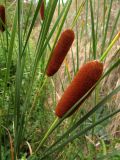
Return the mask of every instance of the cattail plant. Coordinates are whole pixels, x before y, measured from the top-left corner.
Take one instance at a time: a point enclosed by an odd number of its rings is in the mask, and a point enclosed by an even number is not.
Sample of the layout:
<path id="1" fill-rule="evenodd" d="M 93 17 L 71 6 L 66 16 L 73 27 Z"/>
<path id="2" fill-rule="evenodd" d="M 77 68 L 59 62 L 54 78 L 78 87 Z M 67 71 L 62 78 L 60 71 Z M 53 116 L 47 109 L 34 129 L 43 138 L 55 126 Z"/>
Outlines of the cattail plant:
<path id="1" fill-rule="evenodd" d="M 48 64 L 46 72 L 47 76 L 52 76 L 57 72 L 61 65 L 71 46 L 74 40 L 74 36 L 75 38 L 73 30 L 69 29 L 68 29 L 66 30 L 61 34 L 60 39 L 59 39 L 55 48 L 53 51 L 52 56 Z"/>
<path id="2" fill-rule="evenodd" d="M 2 5 L 0 5 L 0 19 L 1 17 L 0 26 L 0 31 L 3 32 L 5 31 L 5 25 L 4 27 L 5 23 L 5 7 Z M 4 24 L 4 25 L 3 26 L 3 24 Z"/>
<path id="3" fill-rule="evenodd" d="M 42 20 L 44 20 L 44 8 L 45 10 L 44 6 L 45 8 L 44 4 L 44 0 L 42 0 L 41 6 L 40 9 L 40 15 Z"/>
<path id="4" fill-rule="evenodd" d="M 0 159 L 9 159 L 13 160 L 20 159 L 71 159 L 71 155 L 76 158 L 77 154 L 84 156 L 84 149 L 86 150 L 85 146 L 79 149 L 81 143 L 85 144 L 84 139 L 87 135 L 94 138 L 101 137 L 98 132 L 94 132 L 93 128 L 102 122 L 98 117 L 102 118 L 101 112 L 96 112 L 99 108 L 104 106 L 105 102 L 119 91 L 120 91 L 120 87 L 116 90 L 112 90 L 111 96 L 104 96 L 104 100 L 99 94 L 99 88 L 102 88 L 101 83 L 99 84 L 105 75 L 106 71 L 104 67 L 104 72 L 102 75 L 104 61 L 107 56 L 108 52 L 120 35 L 120 32 L 112 42 L 112 40 L 114 35 L 117 31 L 119 19 L 119 11 L 113 24 L 112 22 L 113 30 L 109 39 L 107 32 L 107 28 L 109 25 L 109 15 L 105 16 L 104 27 L 102 27 L 102 11 L 99 15 L 98 8 L 103 9 L 97 4 L 102 4 L 100 0 L 97 1 L 79 0 L 72 1 L 72 0 L 63 1 L 59 0 L 39 0 L 35 5 L 33 1 L 26 5 L 23 1 L 17 0 L 19 1 L 10 1 L 6 4 L 5 1 L 0 2 L 5 4 L 5 8 L 0 4 L 0 30 L 2 31 L 6 30 L 5 35 L 1 33 L 0 40 L 0 124 L 1 128 L 0 135 Z M 96 86 L 95 98 L 91 99 L 92 111 L 85 109 L 84 113 L 79 116 L 68 117 L 86 100 L 88 95 L 92 92 Z M 64 73 L 61 78 L 59 74 L 54 78 L 59 79 L 57 85 L 51 77 L 49 82 L 48 77 L 53 75 L 58 71 L 73 43 L 75 37 L 74 50 L 71 50 L 72 57 L 69 64 L 65 63 L 66 67 L 62 69 Z M 58 87 L 62 88 L 65 92 L 56 107 L 55 115 L 53 111 L 57 101 L 56 97 L 59 96 Z M 81 136 L 85 137 L 79 141 L 75 141 L 73 146 L 68 147 L 69 151 L 63 147 L 77 138 Z M 115 68 L 120 64 L 120 60 L 115 60 L 114 66 L 107 72 L 106 76 Z M 79 69 L 81 55 L 84 60 L 85 57 L 85 64 Z M 5 12 L 9 17 L 9 27 L 7 31 Z M 108 9 L 107 9 L 106 13 L 111 10 L 110 3 L 104 0 Z M 70 82 L 69 88 L 65 89 L 67 78 L 69 78 Z M 75 78 L 71 81 L 72 77 L 69 71 L 69 65 Z M 92 153 L 90 151 L 90 159 L 99 158 L 98 155 L 91 156 Z M 46 144 L 44 148 L 43 145 L 50 135 L 52 136 Z M 49 55 L 48 49 L 51 53 L 48 63 L 46 61 Z M 71 153 L 71 149 L 75 148 L 76 145 L 76 152 Z M 63 29 L 66 25 L 70 27 L 63 32 Z M 43 22 L 44 23 L 39 23 L 38 14 Z M 27 155 L 28 148 L 33 155 Z M 107 49 L 104 53 L 100 54 L 101 50 L 105 50 L 106 47 Z M 61 125 L 65 120 L 67 121 L 66 125 Z M 107 115 L 108 111 L 104 110 L 105 116 Z M 95 131 L 100 131 L 99 128 L 95 128 Z M 91 22 L 89 19 L 91 11 Z M 89 56 L 89 61 L 87 64 L 86 62 Z M 55 154 L 51 157 L 49 157 L 50 154 Z M 92 2 L 96 2 L 93 7 Z M 89 6 L 89 2 L 91 2 L 90 9 Z M 101 46 L 101 48 L 99 44 L 105 44 Z M 14 83 L 7 84 L 12 81 Z M 92 137 L 88 135 L 92 133 Z M 76 9 L 75 7 L 74 3 L 76 3 Z M 64 150 L 59 154 L 58 152 Z M 101 152 L 94 152 L 99 154 Z M 82 17 L 79 16 L 83 13 Z M 116 14 L 118 9 L 116 8 Z M 55 134 L 51 134 L 55 131 Z M 103 151 L 100 146 L 100 150 Z M 84 160 L 86 157 L 82 157 Z M 112 5 L 112 0 L 110 0 Z M 113 48 L 113 53 L 115 53 Z"/>
<path id="5" fill-rule="evenodd" d="M 104 77 L 109 74 L 109 70 L 111 72 L 112 69 L 118 65 L 120 60 L 114 64 L 102 77 L 103 71 L 103 62 L 111 49 L 115 43 L 120 37 L 120 32 L 118 32 L 118 33 L 112 41 L 108 47 L 102 55 L 99 61 L 98 60 L 94 60 L 87 63 L 82 66 L 71 83 L 68 87 L 64 93 L 57 106 L 56 107 L 55 114 L 56 112 L 57 117 L 51 126 L 48 130 L 40 143 L 37 148 L 35 152 L 37 152 L 39 149 L 41 147 L 48 137 L 54 130 L 57 126 L 61 124 L 61 123 L 67 115 L 66 115 L 69 110 L 71 110 L 74 105 L 78 104 L 79 99 L 80 101 L 78 107 L 72 110 L 70 114 L 68 114 L 68 116 L 72 115 L 76 110 L 85 100 L 88 97 L 95 87 L 97 83 L 100 80 Z M 45 157 L 50 154 L 54 152 L 52 151 L 51 152 L 47 154 L 44 156 L 42 157 Z M 55 144 L 56 145 L 57 142 L 51 146 L 52 148 Z M 101 121 L 104 121 L 104 117 L 100 122 L 101 124 Z M 55 150 L 53 149 L 54 151 L 57 150 L 56 147 Z M 117 114 L 115 113 L 120 112 L 118 111 L 114 113 Z M 84 118 L 83 116 L 83 120 L 84 122 Z M 105 102 L 104 99 L 103 102 Z M 80 121 L 82 121 L 81 118 Z M 94 126 L 90 127 L 93 128 L 93 127 Z M 70 131 L 72 131 L 71 128 Z M 67 133 L 66 131 L 65 135 Z M 59 139 L 62 140 L 62 138 Z M 71 138 L 70 141 L 72 141 Z M 86 117 L 88 117 L 87 115 Z M 89 113 L 88 114 L 89 116 Z M 79 123 L 78 124 L 79 126 Z M 73 127 L 74 129 L 74 126 Z M 58 141 L 59 143 L 59 140 Z M 59 146 L 58 147 L 59 149 Z"/>
<path id="6" fill-rule="evenodd" d="M 102 74 L 103 70 L 103 63 L 100 62 L 96 60 L 92 61 L 91 61 L 82 66 L 73 80 L 64 93 L 62 97 L 58 103 L 56 108 L 55 112 L 58 117 L 62 117 L 73 105 L 89 91 L 95 84 L 100 78 Z M 80 105 L 85 99 L 79 104 Z"/>

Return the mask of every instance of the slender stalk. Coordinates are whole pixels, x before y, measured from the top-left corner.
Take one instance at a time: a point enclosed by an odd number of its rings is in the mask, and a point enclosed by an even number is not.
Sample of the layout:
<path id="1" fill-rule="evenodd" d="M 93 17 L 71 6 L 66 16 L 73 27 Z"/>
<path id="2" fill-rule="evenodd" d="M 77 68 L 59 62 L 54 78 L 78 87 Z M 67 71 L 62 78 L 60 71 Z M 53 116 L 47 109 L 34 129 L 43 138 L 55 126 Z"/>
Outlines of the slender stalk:
<path id="1" fill-rule="evenodd" d="M 107 35 L 108 27 L 109 22 L 111 13 L 111 11 L 113 0 L 111 0 L 110 3 L 110 5 L 107 18 L 105 29 L 103 40 L 102 42 L 101 53 L 102 54 L 104 49 Z"/>
<path id="2" fill-rule="evenodd" d="M 21 17 L 22 5 L 20 1 L 19 0 L 17 1 L 18 9 L 18 14 L 17 12 L 18 18 L 18 54 L 17 65 L 16 78 L 15 93 L 15 99 L 14 114 L 15 131 L 15 148 L 14 157 L 16 158 L 19 151 L 17 150 L 19 150 L 18 147 L 19 149 L 18 138 L 18 131 L 20 116 L 20 97 L 21 81 L 20 77 L 21 73 L 21 59 L 22 43 L 22 37 L 21 22 Z"/>
<path id="3" fill-rule="evenodd" d="M 69 82 L 73 81 L 72 80 L 70 72 L 69 67 L 67 60 L 67 58 L 65 58 L 65 67 L 67 74 Z"/>
<path id="4" fill-rule="evenodd" d="M 77 70 L 76 68 L 77 72 L 79 68 L 79 41 L 78 37 L 79 39 L 78 32 L 78 24 L 76 19 L 76 53 L 77 57 L 76 55 L 77 59 Z M 78 1 L 77 0 L 75 1 L 76 3 L 76 15 L 78 11 Z"/>
<path id="5" fill-rule="evenodd" d="M 102 20 L 103 24 L 102 22 L 103 26 L 102 33 L 104 35 L 105 22 L 106 10 L 106 0 L 104 0 L 103 15 L 103 22 Z"/>
<path id="6" fill-rule="evenodd" d="M 85 5 L 86 0 L 84 0 L 81 4 L 79 8 L 78 7 L 78 11 L 72 23 L 71 28 L 72 30 L 76 24 L 76 22 L 82 11 Z"/>
<path id="7" fill-rule="evenodd" d="M 119 32 L 112 41 L 106 50 L 102 55 L 100 59 L 100 61 L 103 61 L 106 57 L 111 49 L 115 43 L 120 37 L 120 32 Z"/>
<path id="8" fill-rule="evenodd" d="M 112 40 L 114 33 L 116 29 L 117 25 L 120 15 L 120 8 L 119 10 L 115 20 L 112 30 L 109 42 L 108 44 L 110 44 Z"/>
<path id="9" fill-rule="evenodd" d="M 85 33 L 86 37 L 87 37 L 85 41 L 86 41 L 85 46 L 85 62 L 86 64 L 87 56 L 87 51 L 86 50 L 87 46 L 88 32 L 88 0 L 86 0 L 86 13 L 85 26 Z"/>
<path id="10" fill-rule="evenodd" d="M 28 115 L 28 120 L 35 106 L 38 96 L 45 85 L 47 81 L 47 78 L 49 77 L 45 77 L 45 79 L 42 85 L 41 84 L 41 88 L 39 83 L 39 86 L 36 92 L 32 105 Z M 40 90 L 39 88 L 40 86 Z"/>
<path id="11" fill-rule="evenodd" d="M 74 75 L 75 75 L 76 72 L 75 67 L 75 63 L 73 50 L 71 47 L 72 57 L 72 62 Z"/>
<path id="12" fill-rule="evenodd" d="M 96 59 L 96 40 L 95 33 L 94 20 L 94 15 L 93 11 L 92 0 L 90 0 L 90 4 L 91 16 L 92 32 L 92 42 L 93 54 L 93 58 Z"/>
<path id="13" fill-rule="evenodd" d="M 58 122 L 59 120 L 58 116 L 55 120 L 46 133 L 40 143 L 35 151 L 35 154 L 39 149 L 44 143 L 53 130 Z"/>
<path id="14" fill-rule="evenodd" d="M 100 0 L 98 0 L 97 4 L 98 2 L 97 11 L 97 18 L 96 31 L 96 49 L 97 47 L 98 40 L 99 28 L 99 14 L 100 4 Z"/>

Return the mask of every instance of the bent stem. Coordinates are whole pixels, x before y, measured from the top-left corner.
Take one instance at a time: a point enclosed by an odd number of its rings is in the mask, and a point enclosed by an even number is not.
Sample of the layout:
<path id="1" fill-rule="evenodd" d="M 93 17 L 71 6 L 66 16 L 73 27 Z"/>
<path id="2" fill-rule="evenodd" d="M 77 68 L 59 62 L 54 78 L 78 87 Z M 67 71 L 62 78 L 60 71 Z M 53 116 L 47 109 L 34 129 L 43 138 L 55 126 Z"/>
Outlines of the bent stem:
<path id="1" fill-rule="evenodd" d="M 118 33 L 112 41 L 106 50 L 102 55 L 100 59 L 100 61 L 103 61 L 106 57 L 113 46 L 120 37 L 120 32 L 118 32 Z"/>
<path id="2" fill-rule="evenodd" d="M 35 152 L 35 154 L 44 143 L 48 137 L 52 132 L 59 120 L 59 118 L 57 117 L 50 127 L 41 141 Z"/>

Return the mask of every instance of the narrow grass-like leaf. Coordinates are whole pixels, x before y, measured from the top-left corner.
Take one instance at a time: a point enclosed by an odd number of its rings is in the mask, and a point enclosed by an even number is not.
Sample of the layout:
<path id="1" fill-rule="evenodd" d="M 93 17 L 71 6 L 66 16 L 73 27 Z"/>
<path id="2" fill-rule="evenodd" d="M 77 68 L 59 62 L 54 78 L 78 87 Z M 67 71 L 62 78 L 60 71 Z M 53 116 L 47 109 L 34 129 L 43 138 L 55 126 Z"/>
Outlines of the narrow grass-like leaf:
<path id="1" fill-rule="evenodd" d="M 96 126 L 100 124 L 106 120 L 112 117 L 118 113 L 120 112 L 120 109 L 117 110 L 110 114 L 101 119 L 95 123 L 89 126 L 81 131 L 79 131 L 75 134 L 72 136 L 71 136 L 65 141 L 59 145 L 55 148 L 54 148 L 49 152 L 44 155 L 40 160 L 44 159 L 45 157 L 53 153 L 55 153 L 55 151 L 59 150 L 65 147 L 66 145 L 74 140 L 79 137 L 85 134 L 90 130 L 94 128 Z"/>
<path id="2" fill-rule="evenodd" d="M 79 67 L 79 42 L 78 29 L 78 24 L 76 19 L 76 51 L 77 63 L 77 67 L 76 71 L 78 71 Z M 76 13 L 77 15 L 78 7 L 78 1 L 77 0 L 75 1 L 76 3 Z"/>
<path id="3" fill-rule="evenodd" d="M 43 0 L 39 0 L 36 10 L 34 14 L 34 16 L 30 27 L 29 30 L 25 43 L 25 44 L 22 51 L 22 55 L 23 55 L 28 42 L 30 36 L 34 25 L 39 11 L 42 1 Z"/>
<path id="4" fill-rule="evenodd" d="M 103 107 L 106 102 L 116 94 L 120 91 L 120 86 L 119 86 L 115 89 L 102 100 L 92 109 L 84 116 L 78 121 L 69 129 L 58 139 L 55 143 L 51 146 L 50 147 L 46 152 L 50 150 L 52 150 L 50 149 L 54 147 L 52 146 L 54 146 L 62 140 L 67 136 L 70 136 L 68 135 L 72 132 L 80 125 L 86 120 L 93 114 L 101 107 Z"/>
<path id="5" fill-rule="evenodd" d="M 85 34 L 88 38 L 88 0 L 86 0 L 86 11 L 85 24 Z M 85 49 L 85 63 L 87 59 L 87 53 L 86 49 L 87 45 L 87 40 L 86 38 Z"/>
<path id="6" fill-rule="evenodd" d="M 17 26 L 17 5 L 16 8 L 14 19 L 12 30 L 11 38 L 9 44 L 8 52 L 7 65 L 6 64 L 7 68 L 5 77 L 5 81 L 4 96 L 5 96 L 6 89 L 7 85 L 7 82 L 9 78 L 10 67 L 13 53 L 13 50 L 15 42 L 15 37 Z"/>
<path id="7" fill-rule="evenodd" d="M 99 32 L 99 14 L 100 4 L 100 0 L 98 0 L 97 4 L 98 2 L 97 11 L 97 16 L 96 29 L 96 39 L 95 37 L 96 41 L 96 51 L 97 49 L 98 38 Z M 97 57 L 97 56 L 96 55 L 96 57 Z"/>
<path id="8" fill-rule="evenodd" d="M 8 135 L 9 139 L 10 146 L 11 160 L 14 160 L 14 154 L 13 141 L 12 137 L 9 130 L 7 130 L 9 129 L 4 126 L 2 124 L 1 127 L 3 127 L 6 131 Z M 2 160 L 2 158 L 0 159 Z"/>
<path id="9" fill-rule="evenodd" d="M 101 54 L 100 61 L 102 61 L 107 57 L 109 52 L 113 46 L 120 37 L 120 32 L 119 32 L 112 41 L 108 47 L 102 55 Z"/>
<path id="10" fill-rule="evenodd" d="M 72 62 L 74 75 L 75 75 L 76 71 L 75 64 L 74 56 L 73 49 L 71 47 L 72 57 Z"/>
<path id="11" fill-rule="evenodd" d="M 91 25 L 92 33 L 92 42 L 93 54 L 93 58 L 96 59 L 96 38 L 95 33 L 94 20 L 94 15 L 93 11 L 92 0 L 90 0 L 90 4 L 91 18 L 91 23 L 92 27 Z"/>
<path id="12" fill-rule="evenodd" d="M 21 82 L 21 61 L 22 45 L 22 27 L 21 29 L 22 25 L 21 21 L 22 15 L 21 16 L 22 10 L 22 2 L 21 2 L 18 0 L 17 4 L 18 10 L 17 8 L 18 14 L 17 12 L 18 20 L 18 48 L 17 59 L 18 57 L 17 62 L 16 78 L 15 87 L 15 101 L 14 112 L 14 116 L 15 132 L 15 139 L 14 144 L 15 148 L 14 157 L 16 157 L 18 153 L 19 156 L 19 150 L 18 135 L 18 129 L 20 117 L 20 98 Z"/>
<path id="13" fill-rule="evenodd" d="M 109 68 L 103 76 L 103 78 L 109 74 L 110 74 L 112 70 L 116 68 L 120 63 L 120 58 Z M 120 48 L 119 51 L 116 53 L 120 53 Z"/>
<path id="14" fill-rule="evenodd" d="M 29 21 L 31 13 L 31 10 L 33 5 L 33 1 L 31 1 L 29 9 L 27 16 L 25 27 L 23 37 L 24 37 L 25 37 L 27 30 L 27 29 L 29 25 Z M 24 39 L 24 38 L 23 38 L 23 39 Z"/>
<path id="15" fill-rule="evenodd" d="M 65 59 L 65 69 L 67 73 L 67 75 L 69 82 L 69 84 L 72 80 L 69 67 L 66 57 Z"/>
<path id="16" fill-rule="evenodd" d="M 73 21 L 71 26 L 73 26 L 70 28 L 74 28 L 75 25 L 77 20 L 78 20 L 79 17 L 84 7 L 86 0 L 84 0 L 80 5 L 78 9 L 77 13 Z"/>
<path id="17" fill-rule="evenodd" d="M 29 97 L 31 92 L 34 79 L 37 67 L 40 60 L 42 54 L 43 44 L 46 38 L 46 36 L 48 32 L 52 19 L 57 3 L 57 1 L 55 0 L 52 3 L 52 5 L 50 9 L 49 16 L 48 15 L 45 22 L 43 22 L 42 28 L 42 32 L 40 40 L 39 45 L 37 52 L 36 58 L 35 59 L 33 68 L 32 72 L 32 76 L 28 91 L 26 97 L 24 105 L 23 112 L 21 118 L 19 129 L 18 135 L 19 139 L 19 145 L 21 140 L 22 140 L 23 136 L 24 129 L 23 126 L 25 122 L 25 117 L 24 115 L 27 109 L 29 101 Z M 51 3 L 50 0 L 49 3 Z M 46 21 L 46 25 L 45 23 Z M 45 28 L 44 26 L 45 24 Z"/>
<path id="18" fill-rule="evenodd" d="M 111 0 L 110 3 L 108 14 L 105 28 L 105 32 L 103 38 L 101 50 L 101 55 L 103 53 L 106 41 L 107 34 L 109 22 L 111 13 L 111 11 L 113 0 Z"/>
<path id="19" fill-rule="evenodd" d="M 106 7 L 107 7 L 106 4 L 106 0 L 104 0 L 103 15 L 103 19 L 102 23 L 103 21 L 102 26 L 103 26 L 102 33 L 104 35 L 105 26 L 105 22 L 106 10 L 107 10 Z"/>
<path id="20" fill-rule="evenodd" d="M 85 5 L 86 0 L 84 0 L 80 5 L 78 9 L 77 13 L 73 21 L 71 26 L 73 26 L 70 28 L 74 28 L 75 25 L 83 9 Z"/>
<path id="21" fill-rule="evenodd" d="M 66 8 L 66 7 L 65 5 L 58 17 L 54 25 L 47 38 L 46 39 L 43 49 L 43 51 L 44 51 L 52 36 L 58 26 L 59 23 L 63 15 Z"/>
<path id="22" fill-rule="evenodd" d="M 120 17 L 120 10 L 119 8 L 118 13 L 115 20 L 111 33 L 110 39 L 108 45 L 111 43 L 113 36 L 117 26 L 118 21 Z"/>

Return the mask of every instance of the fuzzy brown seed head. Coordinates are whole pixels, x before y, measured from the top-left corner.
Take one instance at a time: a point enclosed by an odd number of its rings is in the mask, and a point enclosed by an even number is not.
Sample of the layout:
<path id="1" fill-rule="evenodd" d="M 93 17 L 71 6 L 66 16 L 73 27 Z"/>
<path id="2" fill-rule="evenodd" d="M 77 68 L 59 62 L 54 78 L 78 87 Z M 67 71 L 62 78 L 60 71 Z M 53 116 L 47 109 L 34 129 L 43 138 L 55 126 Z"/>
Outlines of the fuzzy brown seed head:
<path id="1" fill-rule="evenodd" d="M 74 36 L 75 38 L 73 30 L 69 29 L 65 30 L 61 35 L 60 38 L 57 43 L 57 44 L 54 49 L 52 55 L 52 56 L 49 63 L 47 67 L 46 73 L 48 76 L 52 76 L 57 72 L 66 56 L 74 40 Z"/>
<path id="2" fill-rule="evenodd" d="M 44 0 L 42 0 L 41 7 L 40 6 L 40 11 L 41 19 L 44 20 L 44 8 L 45 10 L 44 5 Z"/>
<path id="3" fill-rule="evenodd" d="M 78 72 L 71 83 L 66 90 L 57 105 L 56 108 L 55 112 L 58 117 L 62 117 L 73 105 L 89 91 L 96 83 L 100 78 L 103 72 L 103 64 L 98 61 L 92 61 L 83 65 Z M 82 103 L 85 99 L 84 100 L 78 105 L 82 104 Z M 74 113 L 75 109 L 73 112 Z"/>
<path id="4" fill-rule="evenodd" d="M 2 5 L 0 5 L 0 17 L 3 23 L 5 24 L 5 7 Z M 5 28 L 1 22 L 0 23 L 0 31 L 4 32 L 5 30 Z"/>

